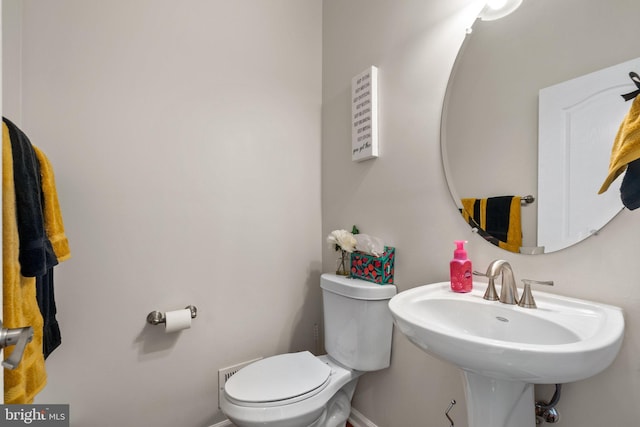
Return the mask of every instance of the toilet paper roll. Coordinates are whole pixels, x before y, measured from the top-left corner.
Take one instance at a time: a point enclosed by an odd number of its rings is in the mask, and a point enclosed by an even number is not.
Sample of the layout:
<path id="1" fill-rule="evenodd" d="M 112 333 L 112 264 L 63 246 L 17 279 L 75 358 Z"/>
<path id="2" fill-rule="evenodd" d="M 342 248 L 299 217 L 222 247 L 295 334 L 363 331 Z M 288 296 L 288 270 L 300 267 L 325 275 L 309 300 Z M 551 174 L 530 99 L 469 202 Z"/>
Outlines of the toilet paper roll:
<path id="1" fill-rule="evenodd" d="M 190 328 L 192 319 L 191 316 L 191 311 L 188 309 L 183 309 L 181 310 L 169 311 L 165 313 L 165 333 L 171 333 Z"/>

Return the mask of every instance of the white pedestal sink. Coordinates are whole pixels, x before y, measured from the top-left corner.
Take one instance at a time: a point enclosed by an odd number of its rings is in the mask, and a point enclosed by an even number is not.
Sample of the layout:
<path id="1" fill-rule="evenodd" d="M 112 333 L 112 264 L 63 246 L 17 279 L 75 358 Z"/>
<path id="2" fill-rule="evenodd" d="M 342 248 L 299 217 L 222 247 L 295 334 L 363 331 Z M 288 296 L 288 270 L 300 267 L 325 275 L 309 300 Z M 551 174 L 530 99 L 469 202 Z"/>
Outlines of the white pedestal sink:
<path id="1" fill-rule="evenodd" d="M 541 292 L 534 292 L 538 309 L 530 309 L 482 299 L 487 283 L 474 282 L 474 291 L 464 294 L 451 292 L 449 281 L 417 287 L 400 293 L 390 300 L 389 306 L 397 326 L 408 339 L 427 353 L 458 366 L 464 372 L 469 427 L 535 427 L 533 384 L 550 384 L 565 383 L 585 379 L 606 369 L 616 357 L 622 343 L 624 328 L 622 310 L 618 307 Z"/>

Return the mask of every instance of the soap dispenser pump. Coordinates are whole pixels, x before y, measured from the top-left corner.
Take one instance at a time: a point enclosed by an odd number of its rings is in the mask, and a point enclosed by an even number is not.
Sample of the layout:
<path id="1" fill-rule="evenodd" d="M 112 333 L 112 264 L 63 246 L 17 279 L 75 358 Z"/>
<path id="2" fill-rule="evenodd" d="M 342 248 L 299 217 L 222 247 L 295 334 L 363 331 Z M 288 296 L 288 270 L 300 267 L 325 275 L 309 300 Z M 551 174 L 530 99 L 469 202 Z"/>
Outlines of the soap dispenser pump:
<path id="1" fill-rule="evenodd" d="M 468 259 L 467 252 L 464 247 L 465 241 L 454 241 L 457 247 L 454 253 L 454 257 L 450 263 L 450 276 L 451 290 L 455 292 L 464 293 L 472 291 L 472 265 L 471 260 Z"/>

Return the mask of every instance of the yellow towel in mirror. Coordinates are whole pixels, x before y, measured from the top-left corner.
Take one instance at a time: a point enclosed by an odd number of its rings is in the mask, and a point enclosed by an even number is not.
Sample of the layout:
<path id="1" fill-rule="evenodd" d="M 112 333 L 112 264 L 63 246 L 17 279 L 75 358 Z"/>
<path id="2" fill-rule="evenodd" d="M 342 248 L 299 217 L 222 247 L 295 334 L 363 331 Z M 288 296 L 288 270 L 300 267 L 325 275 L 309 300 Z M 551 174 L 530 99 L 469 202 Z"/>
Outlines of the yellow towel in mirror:
<path id="1" fill-rule="evenodd" d="M 616 178 L 625 171 L 629 163 L 640 158 L 640 95 L 634 99 L 629 111 L 623 120 L 614 141 L 611 154 L 608 174 L 598 193 L 601 194 L 605 192 Z"/>
<path id="2" fill-rule="evenodd" d="M 479 228 L 478 233 L 489 242 L 506 250 L 518 253 L 522 244 L 521 207 L 521 197 L 517 196 L 501 196 L 481 199 L 471 198 L 463 198 L 461 201 L 463 206 L 462 213 L 465 220 L 470 224 Z"/>

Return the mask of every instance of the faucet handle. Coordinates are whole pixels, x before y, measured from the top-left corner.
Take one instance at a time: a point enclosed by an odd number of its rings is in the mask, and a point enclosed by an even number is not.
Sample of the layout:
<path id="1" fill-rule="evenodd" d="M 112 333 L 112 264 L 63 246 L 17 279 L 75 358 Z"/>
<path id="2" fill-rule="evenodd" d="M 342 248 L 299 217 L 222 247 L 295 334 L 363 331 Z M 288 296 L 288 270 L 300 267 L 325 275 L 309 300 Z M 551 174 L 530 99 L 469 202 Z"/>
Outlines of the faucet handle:
<path id="1" fill-rule="evenodd" d="M 488 284 L 487 288 L 483 297 L 485 300 L 494 301 L 498 301 L 499 299 L 497 292 L 495 288 L 495 284 L 494 277 L 492 277 L 487 274 L 477 271 L 473 271 L 473 275 L 479 276 L 488 277 Z"/>
<path id="2" fill-rule="evenodd" d="M 536 304 L 531 291 L 531 284 L 540 285 L 553 286 L 555 282 L 551 281 L 540 281 L 528 279 L 522 279 L 523 284 L 524 282 L 524 287 L 522 296 L 518 305 L 525 308 L 537 308 Z"/>

